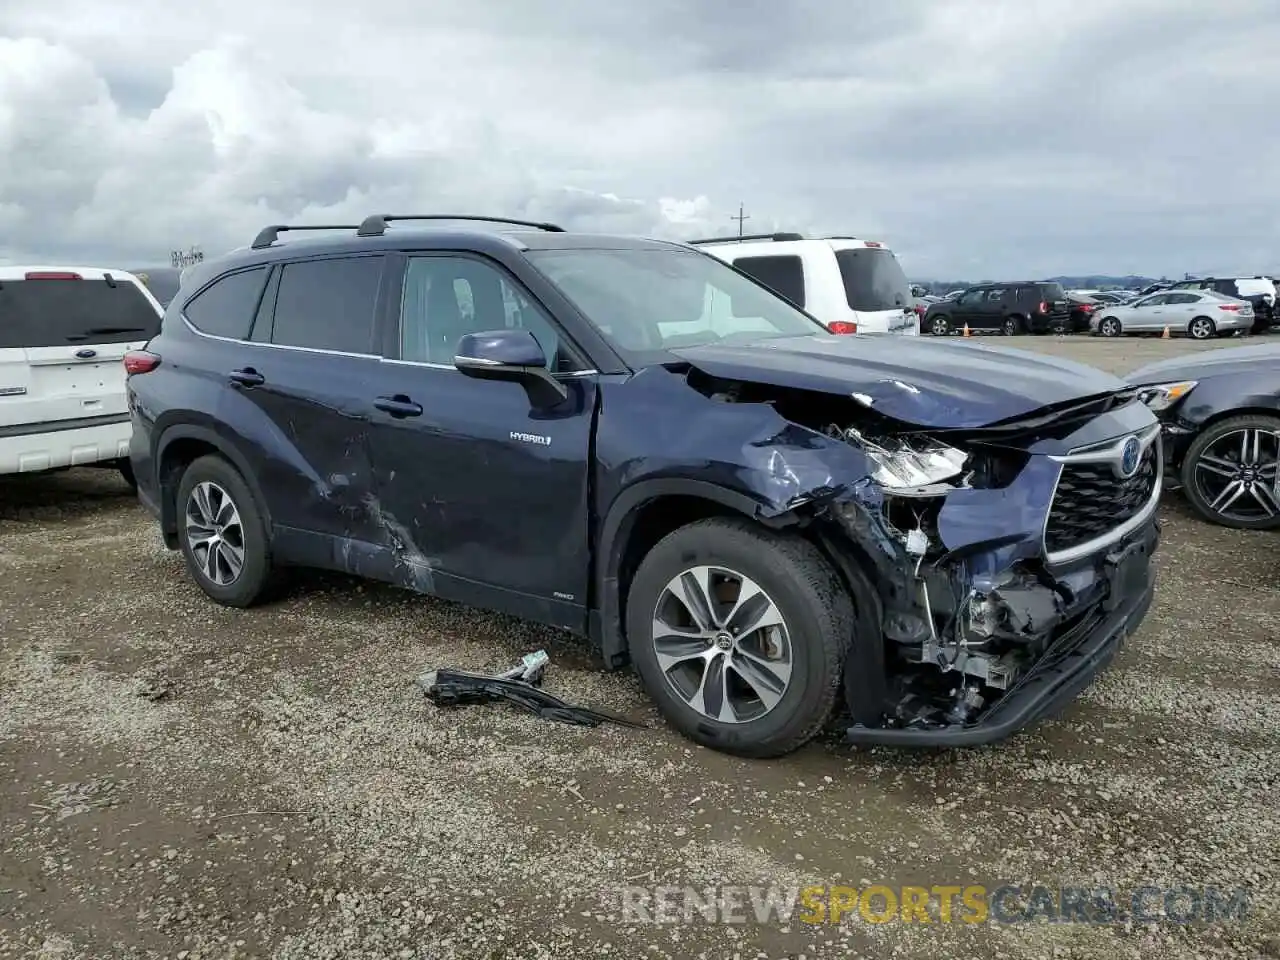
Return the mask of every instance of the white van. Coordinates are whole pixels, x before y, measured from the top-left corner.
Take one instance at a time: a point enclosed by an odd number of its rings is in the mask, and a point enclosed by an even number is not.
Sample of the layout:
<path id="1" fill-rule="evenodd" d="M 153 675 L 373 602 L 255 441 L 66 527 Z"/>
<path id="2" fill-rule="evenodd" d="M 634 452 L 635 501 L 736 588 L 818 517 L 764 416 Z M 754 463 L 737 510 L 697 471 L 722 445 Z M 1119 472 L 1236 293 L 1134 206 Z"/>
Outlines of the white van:
<path id="1" fill-rule="evenodd" d="M 132 483 L 128 457 L 131 428 L 125 385 L 124 353 L 141 347 L 160 330 L 163 308 L 132 273 L 100 268 L 33 266 L 0 266 L 0 474 L 40 472 L 82 465 L 116 467 Z"/>
<path id="2" fill-rule="evenodd" d="M 797 233 L 768 234 L 695 240 L 690 243 L 743 271 L 819 319 L 838 332 L 919 335 L 919 320 L 906 276 L 893 252 L 882 243 L 846 237 L 806 238 Z"/>

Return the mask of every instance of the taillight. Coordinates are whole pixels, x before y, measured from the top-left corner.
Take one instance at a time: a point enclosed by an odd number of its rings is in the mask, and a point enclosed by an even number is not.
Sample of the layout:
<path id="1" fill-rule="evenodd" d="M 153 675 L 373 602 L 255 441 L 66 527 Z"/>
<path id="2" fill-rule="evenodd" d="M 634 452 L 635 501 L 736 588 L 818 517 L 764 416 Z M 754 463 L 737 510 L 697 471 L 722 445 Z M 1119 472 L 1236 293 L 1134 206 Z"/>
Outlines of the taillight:
<path id="1" fill-rule="evenodd" d="M 1079 309 L 1083 312 L 1087 313 L 1091 312 L 1095 309 L 1095 305 L 1091 304 L 1080 304 Z"/>
<path id="2" fill-rule="evenodd" d="M 856 334 L 858 330 L 857 324 L 853 322 L 841 321 L 834 321 L 828 325 L 828 330 L 834 334 Z"/>
<path id="3" fill-rule="evenodd" d="M 82 280 L 81 275 L 73 272 L 47 271 L 34 271 L 25 273 L 25 280 Z"/>
<path id="4" fill-rule="evenodd" d="M 1049 312 L 1049 306 L 1047 302 L 1042 301 L 1039 305 L 1038 312 L 1045 313 Z"/>
<path id="5" fill-rule="evenodd" d="M 880 242 L 876 241 L 864 241 L 864 245 L 869 248 L 880 248 L 884 245 Z"/>
<path id="6" fill-rule="evenodd" d="M 913 308 L 915 312 L 919 317 L 923 318 L 926 312 L 926 308 L 922 305 L 917 304 Z"/>
<path id="7" fill-rule="evenodd" d="M 161 356 L 145 351 L 129 351 L 124 355 L 123 362 L 127 375 L 144 374 L 152 371 L 158 367 L 161 361 Z"/>
<path id="8" fill-rule="evenodd" d="M 1219 304 L 1219 309 L 1232 312 L 1237 312 L 1241 309 L 1238 304 L 1226 303 Z"/>

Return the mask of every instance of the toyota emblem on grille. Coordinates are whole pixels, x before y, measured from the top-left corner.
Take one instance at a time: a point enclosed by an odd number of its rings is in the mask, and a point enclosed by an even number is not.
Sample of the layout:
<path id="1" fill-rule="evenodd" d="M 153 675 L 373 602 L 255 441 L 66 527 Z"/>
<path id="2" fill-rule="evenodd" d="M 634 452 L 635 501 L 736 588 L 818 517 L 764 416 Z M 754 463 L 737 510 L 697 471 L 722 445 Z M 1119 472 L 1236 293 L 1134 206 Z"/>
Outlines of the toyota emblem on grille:
<path id="1" fill-rule="evenodd" d="M 1118 465 L 1121 478 L 1131 478 L 1137 471 L 1140 463 L 1141 445 L 1139 439 L 1135 436 L 1129 436 L 1123 445 Z"/>

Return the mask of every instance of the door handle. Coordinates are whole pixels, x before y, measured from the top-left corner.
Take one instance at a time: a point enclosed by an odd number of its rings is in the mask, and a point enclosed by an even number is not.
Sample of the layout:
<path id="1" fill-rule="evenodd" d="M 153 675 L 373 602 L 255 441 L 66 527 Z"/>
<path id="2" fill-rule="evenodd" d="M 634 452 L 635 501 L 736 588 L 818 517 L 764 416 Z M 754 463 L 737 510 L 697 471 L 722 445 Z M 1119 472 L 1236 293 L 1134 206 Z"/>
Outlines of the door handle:
<path id="1" fill-rule="evenodd" d="M 423 407 L 402 393 L 390 396 L 382 396 L 375 398 L 374 407 L 385 412 L 395 418 L 416 417 L 423 413 Z"/>
<path id="2" fill-rule="evenodd" d="M 248 368 L 233 371 L 228 375 L 230 381 L 233 385 L 248 386 L 257 386 L 265 383 L 265 377 L 249 366 Z"/>

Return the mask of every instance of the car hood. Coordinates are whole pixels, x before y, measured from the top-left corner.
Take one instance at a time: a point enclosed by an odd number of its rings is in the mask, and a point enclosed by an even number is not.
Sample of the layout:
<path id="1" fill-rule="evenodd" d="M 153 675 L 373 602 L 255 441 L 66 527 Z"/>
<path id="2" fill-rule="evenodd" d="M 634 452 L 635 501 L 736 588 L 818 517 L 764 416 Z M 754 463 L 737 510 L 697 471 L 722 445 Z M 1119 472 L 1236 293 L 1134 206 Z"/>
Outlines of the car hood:
<path id="1" fill-rule="evenodd" d="M 718 344 L 676 349 L 669 352 L 711 376 L 855 397 L 886 416 L 926 428 L 972 429 L 1033 413 L 1042 408 L 1113 393 L 1126 387 L 1121 380 L 1089 366 L 1022 350 L 987 347 L 965 341 L 875 336 L 816 336 L 759 340 L 744 344 Z"/>
<path id="2" fill-rule="evenodd" d="M 1144 366 L 1130 373 L 1126 378 L 1129 383 L 1139 385 L 1203 379 L 1213 376 L 1240 374 L 1257 370 L 1275 370 L 1280 374 L 1280 342 L 1224 349 L 1214 349 L 1202 354 L 1177 357 Z"/>

